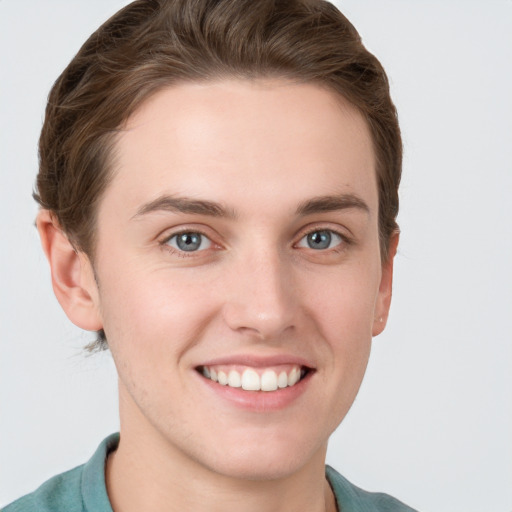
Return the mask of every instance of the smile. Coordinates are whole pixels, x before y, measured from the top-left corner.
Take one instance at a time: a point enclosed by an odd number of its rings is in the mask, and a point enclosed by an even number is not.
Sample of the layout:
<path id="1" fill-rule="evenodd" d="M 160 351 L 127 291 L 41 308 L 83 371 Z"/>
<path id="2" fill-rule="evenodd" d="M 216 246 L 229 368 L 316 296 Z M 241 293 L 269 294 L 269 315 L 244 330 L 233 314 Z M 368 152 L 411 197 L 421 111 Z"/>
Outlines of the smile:
<path id="1" fill-rule="evenodd" d="M 308 373 L 308 368 L 297 365 L 285 365 L 284 367 L 278 368 L 263 368 L 223 366 L 202 366 L 197 369 L 204 377 L 221 385 L 233 388 L 240 388 L 246 391 L 259 391 L 270 392 L 294 386 Z"/>

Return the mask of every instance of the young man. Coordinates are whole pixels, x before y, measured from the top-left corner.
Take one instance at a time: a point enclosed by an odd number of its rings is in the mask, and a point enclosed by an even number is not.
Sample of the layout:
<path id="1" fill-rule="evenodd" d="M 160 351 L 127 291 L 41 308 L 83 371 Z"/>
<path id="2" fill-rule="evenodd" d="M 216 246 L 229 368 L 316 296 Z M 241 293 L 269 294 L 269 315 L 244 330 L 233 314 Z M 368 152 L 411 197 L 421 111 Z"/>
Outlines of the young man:
<path id="1" fill-rule="evenodd" d="M 315 511 L 412 510 L 389 496 L 363 492 L 325 465 L 326 443 L 355 400 L 369 357 L 371 338 L 384 330 L 391 298 L 393 260 L 398 242 L 397 213 L 401 158 L 400 133 L 384 70 L 364 48 L 355 29 L 331 4 L 318 0 L 159 0 L 139 0 L 123 9 L 91 36 L 51 90 L 41 140 L 37 199 L 42 207 L 36 221 L 50 266 L 55 294 L 71 322 L 98 333 L 97 347 L 111 350 L 119 376 L 121 434 L 107 438 L 87 464 L 51 479 L 36 491 L 7 507 L 5 511 L 150 511 L 165 510 Z"/>

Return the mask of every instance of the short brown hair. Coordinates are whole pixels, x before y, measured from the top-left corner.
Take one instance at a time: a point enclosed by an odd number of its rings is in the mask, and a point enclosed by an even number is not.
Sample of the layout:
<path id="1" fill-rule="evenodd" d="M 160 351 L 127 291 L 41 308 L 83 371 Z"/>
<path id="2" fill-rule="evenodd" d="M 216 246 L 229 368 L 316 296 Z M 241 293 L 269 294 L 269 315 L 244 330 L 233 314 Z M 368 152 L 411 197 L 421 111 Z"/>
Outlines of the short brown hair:
<path id="1" fill-rule="evenodd" d="M 50 210 L 77 250 L 85 252 L 94 260 L 95 216 L 98 202 L 111 178 L 110 158 L 115 135 L 122 125 L 144 100 L 161 88 L 183 81 L 203 81 L 226 78 L 255 78 L 276 77 L 326 86 L 343 96 L 361 112 L 369 126 L 376 156 L 379 197 L 379 233 L 382 259 L 386 261 L 390 237 L 397 231 L 398 189 L 401 174 L 402 146 L 396 111 L 390 97 L 387 77 L 379 61 L 366 50 L 356 29 L 336 7 L 324 0 L 137 0 L 122 9 L 93 33 L 57 80 L 50 93 L 39 145 L 40 165 L 35 196 L 42 208 Z"/>

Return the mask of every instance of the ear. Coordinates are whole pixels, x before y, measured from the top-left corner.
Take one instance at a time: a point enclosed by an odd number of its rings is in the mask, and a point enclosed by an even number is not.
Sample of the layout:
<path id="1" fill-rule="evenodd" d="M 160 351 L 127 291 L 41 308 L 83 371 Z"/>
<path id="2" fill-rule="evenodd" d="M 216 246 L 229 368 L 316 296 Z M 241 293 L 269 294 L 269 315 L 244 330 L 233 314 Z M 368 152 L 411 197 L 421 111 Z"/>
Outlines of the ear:
<path id="1" fill-rule="evenodd" d="M 372 336 L 377 336 L 383 331 L 386 325 L 390 307 L 392 295 L 393 269 L 394 260 L 397 250 L 399 239 L 399 232 L 393 234 L 390 240 L 387 261 L 383 263 L 382 268 L 381 280 L 376 303 L 374 319 L 373 323 Z"/>
<path id="2" fill-rule="evenodd" d="M 99 299 L 97 284 L 95 280 L 92 266 L 88 257 L 83 253 L 76 250 L 61 229 L 53 215 L 47 210 L 41 210 L 37 217 L 36 223 L 43 249 L 50 265 L 53 290 L 59 303 L 70 320 L 76 325 L 86 330 L 96 331 L 102 329 L 102 321 L 99 312 Z"/>

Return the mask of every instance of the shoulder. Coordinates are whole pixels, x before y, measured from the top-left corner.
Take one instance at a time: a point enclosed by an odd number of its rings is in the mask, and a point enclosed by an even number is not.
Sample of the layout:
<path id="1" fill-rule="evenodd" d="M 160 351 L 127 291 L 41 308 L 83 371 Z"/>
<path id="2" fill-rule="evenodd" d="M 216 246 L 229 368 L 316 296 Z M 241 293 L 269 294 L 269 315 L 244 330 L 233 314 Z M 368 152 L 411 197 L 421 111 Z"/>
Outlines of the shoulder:
<path id="1" fill-rule="evenodd" d="M 356 486 L 351 483 L 330 466 L 326 466 L 326 475 L 335 495 L 339 508 L 345 512 L 417 512 L 394 497 L 382 493 L 368 492 Z"/>
<path id="2" fill-rule="evenodd" d="M 83 469 L 84 465 L 53 477 L 40 486 L 38 489 L 31 493 L 26 495 L 4 508 L 1 512 L 65 512 L 81 512 L 84 510 L 81 496 L 81 484 Z"/>
<path id="3" fill-rule="evenodd" d="M 105 463 L 109 452 L 115 450 L 119 441 L 119 434 L 113 434 L 105 439 L 99 446 L 90 460 L 85 464 L 51 478 L 33 492 L 22 497 L 1 510 L 1 512 L 112 512 L 105 485 Z"/>

